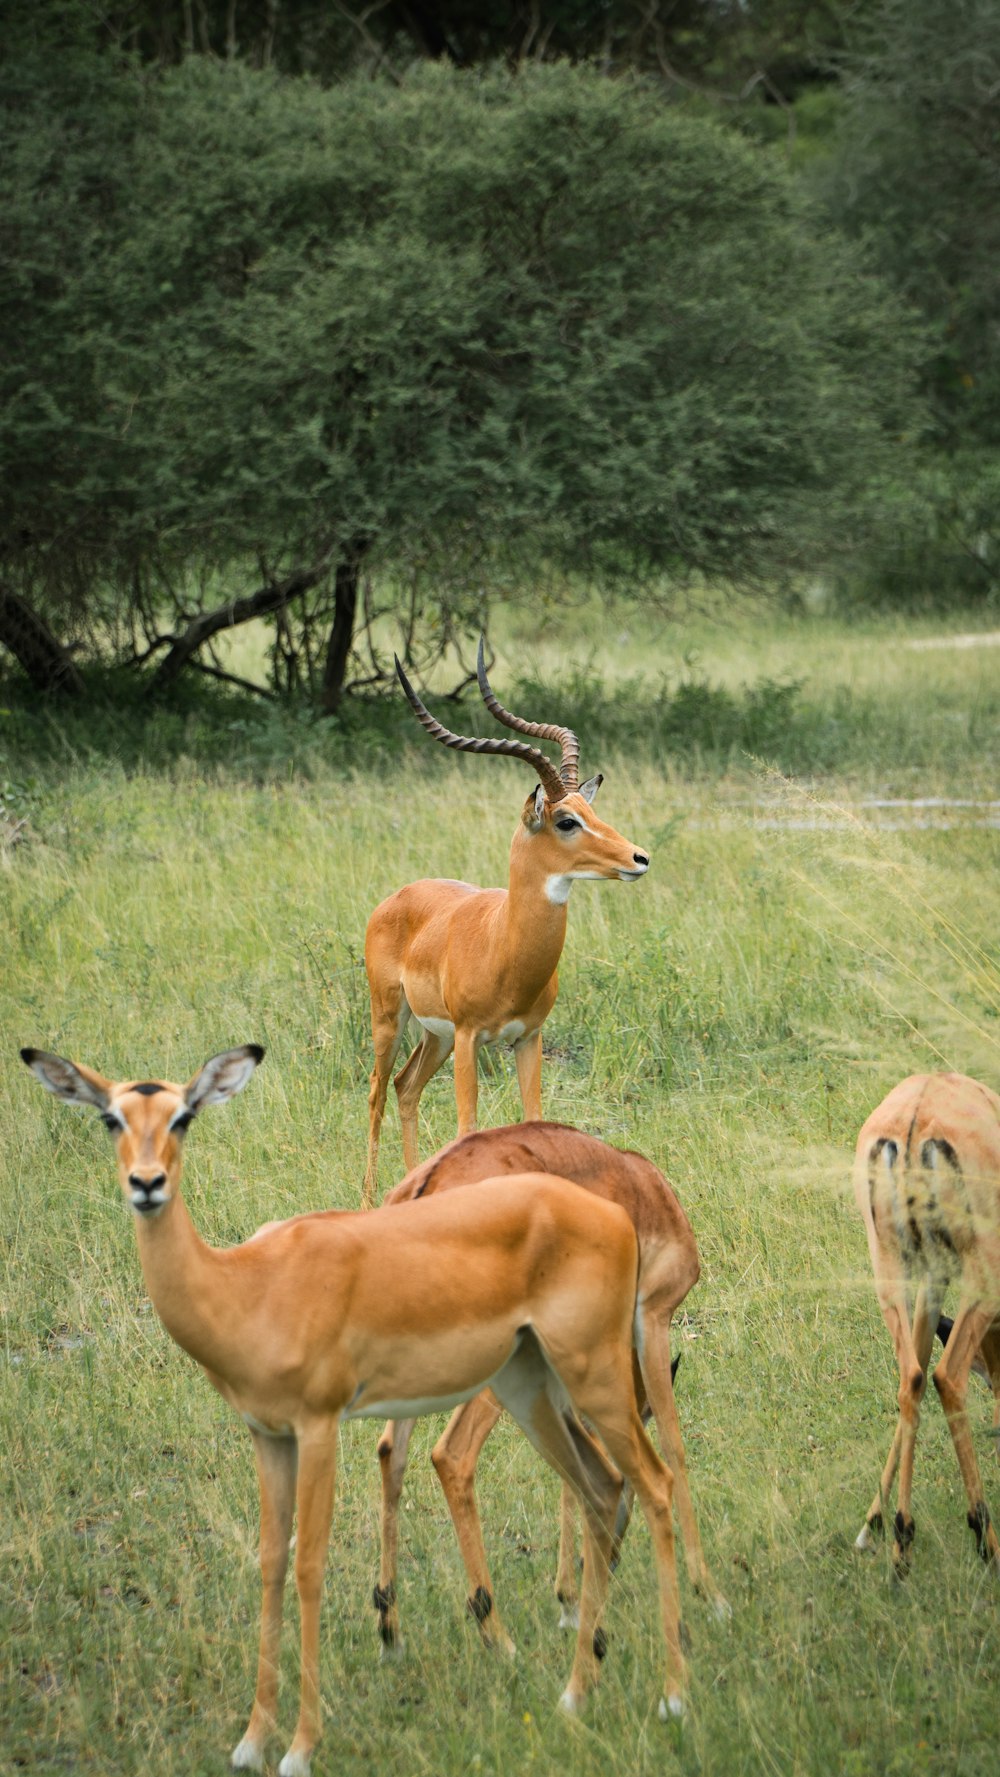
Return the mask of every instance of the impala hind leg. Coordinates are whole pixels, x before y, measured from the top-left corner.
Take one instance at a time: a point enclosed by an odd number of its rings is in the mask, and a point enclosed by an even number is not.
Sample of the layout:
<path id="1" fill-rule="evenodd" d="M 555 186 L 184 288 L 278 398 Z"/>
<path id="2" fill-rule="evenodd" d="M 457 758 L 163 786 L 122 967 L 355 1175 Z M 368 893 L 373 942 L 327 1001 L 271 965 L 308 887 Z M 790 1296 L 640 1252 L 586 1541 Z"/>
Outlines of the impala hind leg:
<path id="1" fill-rule="evenodd" d="M 395 1079 L 395 1085 L 401 1121 L 405 1168 L 409 1170 L 418 1165 L 418 1109 L 420 1097 L 427 1083 L 451 1052 L 454 1042 L 454 1036 L 438 1035 L 424 1029 L 420 1041 Z"/>
<path id="2" fill-rule="evenodd" d="M 478 1624 L 484 1645 L 514 1655 L 514 1644 L 501 1622 L 493 1593 L 475 1494 L 475 1473 L 481 1450 L 502 1415 L 502 1409 L 489 1391 L 484 1391 L 456 1409 L 430 1456 L 449 1508 L 470 1586 L 466 1606 Z"/>
<path id="3" fill-rule="evenodd" d="M 295 1501 L 297 1451 L 294 1439 L 278 1439 L 252 1430 L 260 1494 L 260 1561 L 262 1580 L 262 1605 L 256 1692 L 247 1730 L 231 1756 L 232 1768 L 257 1771 L 263 1770 L 266 1738 L 276 1727 L 276 1714 L 282 1608 Z"/>
<path id="4" fill-rule="evenodd" d="M 599 1621 L 608 1586 L 614 1521 L 622 1485 L 621 1477 L 598 1444 L 572 1412 L 565 1389 L 533 1334 L 527 1333 L 518 1350 L 493 1383 L 494 1391 L 529 1439 L 578 1496 L 584 1513 L 584 1564 L 577 1639 L 570 1680 L 560 1702 L 566 1713 L 578 1714 L 597 1679 L 607 1643 Z"/>
<path id="5" fill-rule="evenodd" d="M 371 1010 L 374 1056 L 374 1065 L 370 1079 L 369 1104 L 369 1139 L 365 1174 L 362 1193 L 362 1208 L 373 1208 L 377 1193 L 377 1165 L 381 1130 L 392 1069 L 409 1019 L 409 1008 L 398 982 L 381 987 L 371 986 Z"/>
<path id="6" fill-rule="evenodd" d="M 565 1480 L 561 1488 L 559 1544 L 556 1576 L 554 1586 L 556 1599 L 560 1607 L 558 1628 L 576 1630 L 579 1626 L 579 1601 L 577 1581 L 576 1531 L 577 1525 L 577 1498 L 571 1486 Z"/>
<path id="7" fill-rule="evenodd" d="M 970 1432 L 965 1402 L 971 1366 L 981 1342 L 994 1321 L 995 1309 L 965 1302 L 959 1309 L 943 1355 L 934 1372 L 934 1383 L 946 1415 L 968 1500 L 968 1522 L 976 1537 L 977 1548 L 984 1561 L 1000 1576 L 1000 1546 L 985 1500 L 978 1464 Z"/>
<path id="8" fill-rule="evenodd" d="M 911 1508 L 913 1463 L 920 1408 L 937 1315 L 926 1282 L 920 1284 L 912 1327 L 903 1283 L 888 1275 L 875 1251 L 876 1285 L 882 1315 L 893 1341 L 900 1378 L 898 1397 L 899 1413 L 893 1439 L 876 1493 L 854 1546 L 867 1551 L 882 1532 L 896 1474 L 900 1471 L 900 1493 L 894 1523 L 893 1560 L 898 1574 L 902 1575 L 908 1567 L 914 1530 Z"/>
<path id="9" fill-rule="evenodd" d="M 665 1463 L 658 1455 L 645 1432 L 627 1371 L 616 1375 L 616 1365 L 606 1363 L 574 1386 L 574 1397 L 579 1410 L 585 1414 L 627 1481 L 631 1482 L 650 1531 L 657 1573 L 662 1627 L 666 1649 L 665 1685 L 660 1710 L 661 1719 L 678 1718 L 684 1713 L 687 1671 L 681 1648 L 679 1605 L 672 1513 L 673 1476 Z"/>
<path id="10" fill-rule="evenodd" d="M 712 1578 L 703 1552 L 688 1479 L 684 1447 L 673 1386 L 674 1368 L 670 1355 L 670 1315 L 640 1306 L 637 1311 L 640 1317 L 642 1355 L 640 1360 L 643 1384 L 656 1425 L 663 1455 L 673 1475 L 674 1499 L 689 1579 L 695 1592 L 708 1601 L 719 1619 L 731 1617 L 731 1608 Z"/>
<path id="11" fill-rule="evenodd" d="M 398 1553 L 399 1507 L 410 1439 L 416 1420 L 388 1421 L 377 1447 L 382 1483 L 381 1539 L 379 1580 L 374 1590 L 373 1600 L 378 1616 L 378 1627 L 383 1655 L 400 1650 L 402 1646 L 399 1630 L 396 1581 Z"/>

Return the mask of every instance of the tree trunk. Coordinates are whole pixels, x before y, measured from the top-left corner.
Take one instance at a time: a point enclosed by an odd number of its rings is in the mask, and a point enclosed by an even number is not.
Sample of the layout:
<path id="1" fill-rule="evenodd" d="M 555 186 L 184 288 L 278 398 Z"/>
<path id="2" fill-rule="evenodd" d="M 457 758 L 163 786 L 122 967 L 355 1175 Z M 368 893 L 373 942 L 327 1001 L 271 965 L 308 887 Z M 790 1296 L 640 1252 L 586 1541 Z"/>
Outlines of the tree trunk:
<path id="1" fill-rule="evenodd" d="M 360 568 L 368 544 L 364 538 L 351 540 L 336 570 L 334 592 L 334 615 L 327 648 L 320 700 L 321 711 L 325 715 L 335 714 L 341 703 L 347 663 L 353 639 Z"/>
<path id="2" fill-rule="evenodd" d="M 181 636 L 177 637 L 152 676 L 151 687 L 155 693 L 172 686 L 189 660 L 206 641 L 223 629 L 236 626 L 257 617 L 271 614 L 316 585 L 328 570 L 328 563 L 324 561 L 314 567 L 297 571 L 280 582 L 267 584 L 254 593 L 231 601 L 211 611 L 200 613 Z"/>
<path id="3" fill-rule="evenodd" d="M 71 656 L 44 621 L 20 595 L 0 585 L 0 641 L 16 659 L 35 688 L 44 693 L 56 691 L 77 694 L 83 691 L 83 680 Z"/>

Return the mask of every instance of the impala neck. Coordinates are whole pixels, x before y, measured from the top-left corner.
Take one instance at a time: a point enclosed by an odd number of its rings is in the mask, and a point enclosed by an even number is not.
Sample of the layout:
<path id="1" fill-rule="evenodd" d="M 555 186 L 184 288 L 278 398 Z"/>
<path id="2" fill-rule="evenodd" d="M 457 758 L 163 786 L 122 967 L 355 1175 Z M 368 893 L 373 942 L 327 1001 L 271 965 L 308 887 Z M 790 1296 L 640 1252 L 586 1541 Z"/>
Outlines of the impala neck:
<path id="1" fill-rule="evenodd" d="M 523 970 L 537 976 L 540 987 L 550 979 L 556 968 L 564 945 L 567 925 L 567 901 L 554 903 L 545 891 L 552 870 L 546 868 L 531 835 L 521 823 L 514 835 L 510 851 L 509 887 L 505 910 L 508 942 L 508 954 L 517 959 Z"/>
<path id="2" fill-rule="evenodd" d="M 159 1214 L 149 1220 L 136 1216 L 136 1235 L 142 1269 L 150 1299 L 167 1332 L 188 1353 L 207 1368 L 224 1371 L 227 1353 L 239 1337 L 240 1315 L 228 1277 L 224 1284 L 220 1274 L 226 1270 L 225 1257 L 204 1243 L 195 1230 L 181 1195 L 175 1193 Z"/>

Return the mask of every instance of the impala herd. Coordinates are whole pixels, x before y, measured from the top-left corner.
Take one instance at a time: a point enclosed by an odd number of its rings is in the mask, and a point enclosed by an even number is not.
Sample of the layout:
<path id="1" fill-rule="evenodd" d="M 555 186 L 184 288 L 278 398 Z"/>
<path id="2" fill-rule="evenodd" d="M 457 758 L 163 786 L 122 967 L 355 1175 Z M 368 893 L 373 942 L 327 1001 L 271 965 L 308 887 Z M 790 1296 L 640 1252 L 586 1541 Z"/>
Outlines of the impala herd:
<path id="1" fill-rule="evenodd" d="M 689 1582 L 721 1618 L 730 1612 L 702 1553 L 673 1391 L 670 1321 L 700 1273 L 692 1227 L 666 1179 L 648 1159 L 541 1117 L 541 1028 L 555 1001 L 571 886 L 577 878 L 634 881 L 647 872 L 650 856 L 593 814 L 600 775 L 579 783 L 577 737 L 567 728 L 525 721 L 501 707 L 488 682 L 481 643 L 477 676 L 485 706 L 504 727 L 561 746 L 559 769 L 542 749 L 519 740 L 462 738 L 435 721 L 396 662 L 401 687 L 426 731 L 450 748 L 522 758 L 538 776 L 512 837 L 508 889 L 480 889 L 456 880 L 422 880 L 396 891 L 371 914 L 365 944 L 374 1047 L 368 1152 L 360 1210 L 311 1213 L 267 1225 L 240 1246 L 219 1251 L 200 1240 L 180 1195 L 184 1133 L 197 1114 L 243 1090 L 264 1054 L 253 1044 L 212 1057 L 185 1085 L 158 1080 L 111 1081 L 90 1068 L 32 1048 L 20 1052 L 42 1085 L 61 1099 L 95 1108 L 114 1137 L 121 1188 L 132 1211 L 146 1289 L 166 1329 L 249 1425 L 260 1486 L 262 1606 L 256 1692 L 247 1730 L 232 1754 L 233 1768 L 260 1770 L 276 1720 L 281 1604 L 293 1533 L 301 1625 L 300 1714 L 280 1777 L 305 1777 L 321 1731 L 319 1620 L 341 1419 L 387 1418 L 378 1446 L 382 1483 L 381 1565 L 373 1600 L 385 1649 L 400 1642 L 396 1584 L 399 1509 L 409 1438 L 417 1415 L 454 1409 L 433 1454 L 468 1576 L 468 1607 L 486 1644 L 512 1652 L 490 1579 L 473 1487 L 478 1455 L 505 1408 L 563 1482 L 557 1589 L 562 1625 L 577 1628 L 573 1666 L 560 1704 L 575 1715 L 595 1682 L 606 1647 L 601 1608 L 634 1498 L 649 1525 L 666 1654 L 660 1716 L 682 1718 L 686 1696 L 673 1525 L 676 1510 Z M 1000 1576 L 1000 1546 L 986 1505 L 964 1401 L 973 1364 L 990 1378 L 1000 1423 L 1000 1099 L 973 1079 L 946 1074 L 913 1076 L 897 1086 L 862 1127 L 854 1175 L 882 1312 L 894 1343 L 900 1373 L 898 1429 L 856 1546 L 868 1549 L 880 1531 L 899 1470 L 892 1559 L 905 1572 L 914 1535 L 911 1503 L 915 1440 L 935 1331 L 947 1341 L 933 1378 L 952 1434 L 979 1554 Z M 524 1122 L 477 1132 L 477 1051 L 499 1041 L 513 1043 Z M 458 1139 L 420 1165 L 416 1116 L 423 1087 L 454 1049 Z M 375 1211 L 379 1139 L 392 1068 L 411 1019 L 420 1038 L 395 1080 L 407 1174 Z M 941 1319 L 944 1291 L 954 1281 L 961 1291 L 954 1323 Z M 582 1514 L 583 1566 L 578 1597 L 573 1512 Z M 663 1456 L 645 1433 L 652 1416 Z"/>

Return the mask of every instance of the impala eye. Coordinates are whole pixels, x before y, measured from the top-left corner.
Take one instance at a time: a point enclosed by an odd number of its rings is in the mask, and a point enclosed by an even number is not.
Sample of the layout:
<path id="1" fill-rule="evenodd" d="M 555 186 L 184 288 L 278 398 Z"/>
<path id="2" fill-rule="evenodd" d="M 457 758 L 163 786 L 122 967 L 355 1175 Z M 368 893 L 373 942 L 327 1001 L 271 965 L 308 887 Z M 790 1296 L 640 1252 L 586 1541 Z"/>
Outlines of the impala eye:
<path id="1" fill-rule="evenodd" d="M 187 1129 L 192 1121 L 195 1113 L 192 1111 L 185 1111 L 178 1114 L 172 1121 L 170 1125 L 171 1132 L 176 1133 L 184 1133 Z"/>
<path id="2" fill-rule="evenodd" d="M 124 1126 L 119 1118 L 109 1113 L 101 1113 L 101 1120 L 109 1131 L 115 1134 L 122 1132 Z"/>
<path id="3" fill-rule="evenodd" d="M 559 831 L 570 832 L 578 829 L 579 824 L 575 819 L 569 818 L 558 819 L 555 823 Z"/>

